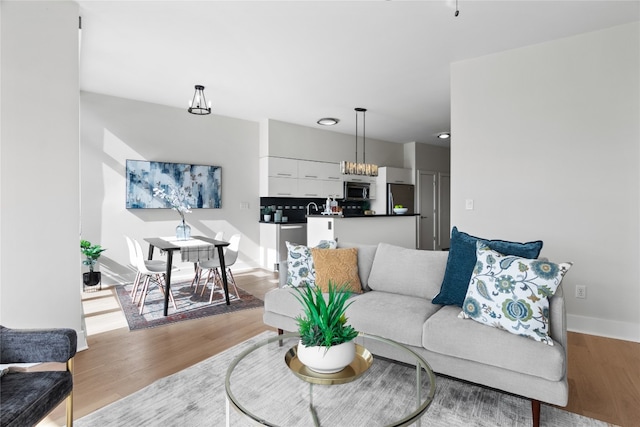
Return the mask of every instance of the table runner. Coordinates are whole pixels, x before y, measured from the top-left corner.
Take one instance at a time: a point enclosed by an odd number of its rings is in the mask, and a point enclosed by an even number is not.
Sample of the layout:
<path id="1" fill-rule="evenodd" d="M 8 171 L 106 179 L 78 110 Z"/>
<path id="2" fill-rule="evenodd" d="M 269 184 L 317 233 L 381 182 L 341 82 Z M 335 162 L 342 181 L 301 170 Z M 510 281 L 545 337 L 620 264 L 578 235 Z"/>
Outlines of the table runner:
<path id="1" fill-rule="evenodd" d="M 180 247 L 181 256 L 183 262 L 196 262 L 214 259 L 217 255 L 217 251 L 215 245 L 198 239 L 179 240 L 175 236 L 171 237 L 162 237 L 162 239 L 176 246 Z"/>

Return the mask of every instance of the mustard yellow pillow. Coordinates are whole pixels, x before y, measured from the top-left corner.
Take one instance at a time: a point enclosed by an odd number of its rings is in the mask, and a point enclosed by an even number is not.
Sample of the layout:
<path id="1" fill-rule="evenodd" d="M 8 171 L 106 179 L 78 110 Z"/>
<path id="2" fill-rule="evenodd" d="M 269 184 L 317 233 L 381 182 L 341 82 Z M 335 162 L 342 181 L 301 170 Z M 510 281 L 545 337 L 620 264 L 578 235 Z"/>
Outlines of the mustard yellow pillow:
<path id="1" fill-rule="evenodd" d="M 338 286 L 348 283 L 347 289 L 353 293 L 362 293 L 362 289 L 360 279 L 358 274 L 357 253 L 357 248 L 324 249 L 312 248 L 311 250 L 316 273 L 316 286 L 319 286 L 324 292 L 328 292 L 329 279 Z"/>

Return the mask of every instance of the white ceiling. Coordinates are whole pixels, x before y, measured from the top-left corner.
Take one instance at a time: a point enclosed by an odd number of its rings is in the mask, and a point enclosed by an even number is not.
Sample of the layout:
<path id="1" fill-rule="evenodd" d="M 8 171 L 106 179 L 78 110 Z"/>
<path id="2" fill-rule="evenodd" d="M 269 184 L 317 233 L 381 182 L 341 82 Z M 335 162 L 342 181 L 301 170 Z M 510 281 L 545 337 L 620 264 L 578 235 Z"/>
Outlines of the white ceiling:
<path id="1" fill-rule="evenodd" d="M 313 127 L 320 117 L 336 117 L 342 121 L 330 130 L 351 134 L 355 132 L 355 107 L 367 108 L 366 137 L 396 142 L 414 141 L 442 145 L 435 135 L 450 128 L 449 64 L 454 62 L 640 20 L 640 1 L 499 1 L 459 0 L 460 15 L 454 18 L 455 0 L 431 1 L 79 1 L 83 24 L 81 44 L 81 90 L 182 108 L 186 109 L 197 84 L 204 84 L 207 99 L 212 101 L 214 114 L 256 121 L 267 118 Z"/>

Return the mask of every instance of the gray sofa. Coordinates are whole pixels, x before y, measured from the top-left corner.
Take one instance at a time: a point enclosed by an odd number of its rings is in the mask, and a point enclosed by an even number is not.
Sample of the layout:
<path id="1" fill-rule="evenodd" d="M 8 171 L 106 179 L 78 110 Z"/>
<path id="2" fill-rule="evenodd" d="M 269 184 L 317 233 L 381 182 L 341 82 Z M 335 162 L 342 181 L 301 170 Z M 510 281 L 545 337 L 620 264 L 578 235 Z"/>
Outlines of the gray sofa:
<path id="1" fill-rule="evenodd" d="M 461 307 L 435 305 L 431 301 L 439 292 L 447 264 L 448 252 L 411 250 L 382 243 L 377 246 L 342 244 L 338 247 L 358 247 L 358 271 L 364 292 L 353 296 L 353 302 L 347 311 L 349 323 L 358 331 L 389 338 L 407 346 L 425 358 L 435 372 L 497 389 L 531 399 L 534 425 L 539 425 L 540 401 L 565 407 L 568 399 L 565 304 L 561 286 L 550 300 L 550 335 L 555 344 L 551 346 L 466 319 L 458 318 Z M 294 296 L 293 289 L 284 287 L 287 274 L 286 263 L 282 261 L 280 271 L 280 287 L 269 291 L 265 297 L 263 321 L 268 325 L 278 329 L 279 333 L 298 330 L 294 317 L 302 313 L 301 306 Z M 375 347 L 369 348 L 372 353 L 404 362 L 401 354 L 389 354 Z"/>
<path id="2" fill-rule="evenodd" d="M 72 401 L 73 379 L 72 375 L 73 361 L 77 348 L 77 335 L 75 330 L 69 329 L 17 330 L 0 326 L 0 364 L 52 362 L 66 363 L 66 370 L 27 372 L 7 371 L 0 379 L 0 427 L 10 426 L 21 427 L 35 425 L 66 399 L 67 426 L 73 425 L 73 410 Z"/>

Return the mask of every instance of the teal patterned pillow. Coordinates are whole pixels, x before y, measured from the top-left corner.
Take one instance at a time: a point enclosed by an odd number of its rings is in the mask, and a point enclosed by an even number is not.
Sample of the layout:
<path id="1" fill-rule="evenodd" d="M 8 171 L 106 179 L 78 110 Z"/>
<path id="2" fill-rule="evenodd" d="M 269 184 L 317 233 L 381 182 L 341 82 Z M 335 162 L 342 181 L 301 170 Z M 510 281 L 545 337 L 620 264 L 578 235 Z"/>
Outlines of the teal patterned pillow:
<path id="1" fill-rule="evenodd" d="M 549 334 L 549 298 L 554 295 L 564 276 L 572 264 L 567 262 L 558 264 L 543 260 L 529 259 L 501 254 L 490 249 L 485 243 L 478 241 L 476 245 L 477 262 L 473 271 L 460 317 L 470 318 L 486 325 L 506 330 L 511 333 L 528 337 L 553 346 L 553 342 Z"/>
<path id="2" fill-rule="evenodd" d="M 315 286 L 315 270 L 311 250 L 308 246 L 293 244 L 286 241 L 287 250 L 288 250 L 287 262 L 288 272 L 286 286 L 288 287 L 311 286 Z M 321 240 L 315 248 L 326 249 L 336 249 L 338 243 L 334 240 Z"/>

